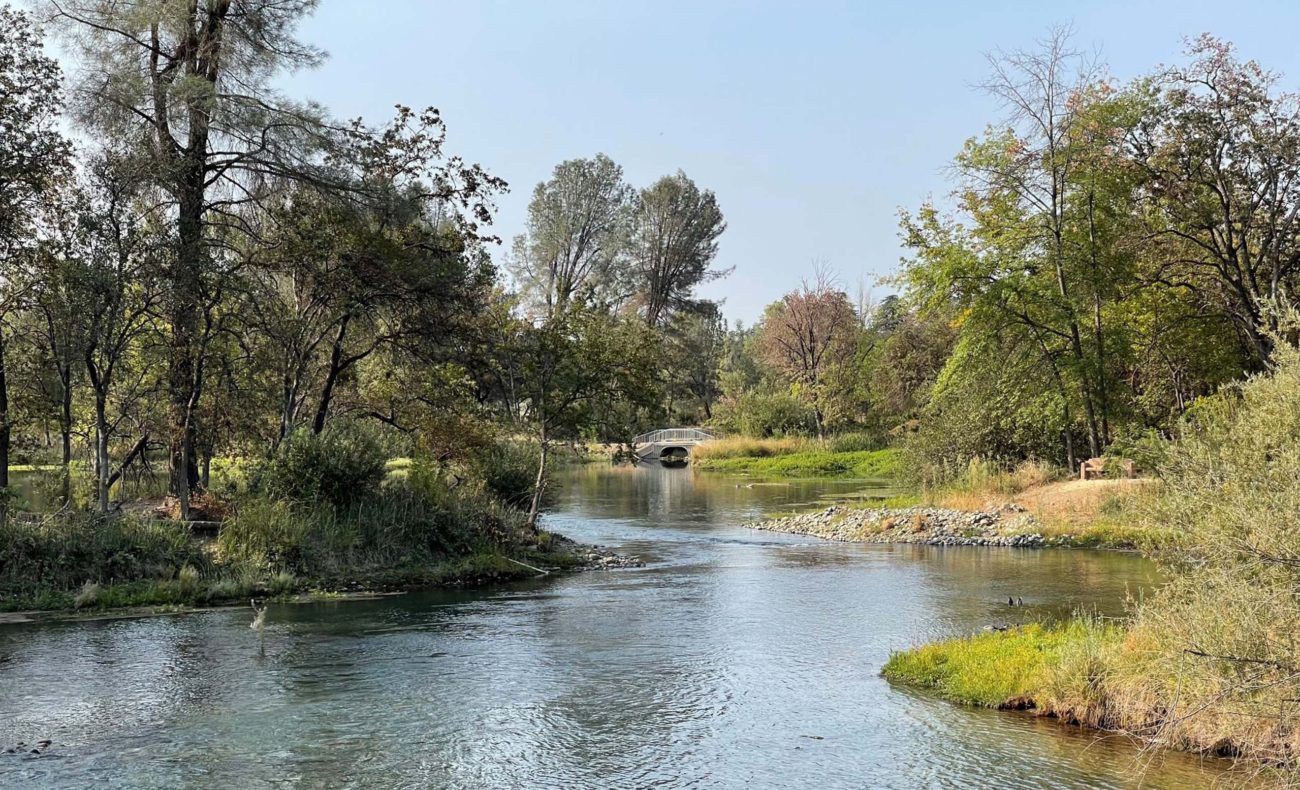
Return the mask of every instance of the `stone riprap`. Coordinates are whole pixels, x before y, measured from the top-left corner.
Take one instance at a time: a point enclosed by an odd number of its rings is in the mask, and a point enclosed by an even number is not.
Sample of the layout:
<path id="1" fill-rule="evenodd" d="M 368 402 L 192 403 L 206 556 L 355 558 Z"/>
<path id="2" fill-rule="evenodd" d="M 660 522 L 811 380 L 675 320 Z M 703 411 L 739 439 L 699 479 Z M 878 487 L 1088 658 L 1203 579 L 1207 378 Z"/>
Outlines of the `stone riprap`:
<path id="1" fill-rule="evenodd" d="M 1039 533 L 1036 518 L 1019 508 L 1012 506 L 995 510 L 971 511 L 925 507 L 863 509 L 839 506 L 834 506 L 812 512 L 763 520 L 745 525 L 753 529 L 808 535 L 841 542 L 900 543 L 938 545 L 1032 547 L 1047 546 L 1047 540 Z"/>

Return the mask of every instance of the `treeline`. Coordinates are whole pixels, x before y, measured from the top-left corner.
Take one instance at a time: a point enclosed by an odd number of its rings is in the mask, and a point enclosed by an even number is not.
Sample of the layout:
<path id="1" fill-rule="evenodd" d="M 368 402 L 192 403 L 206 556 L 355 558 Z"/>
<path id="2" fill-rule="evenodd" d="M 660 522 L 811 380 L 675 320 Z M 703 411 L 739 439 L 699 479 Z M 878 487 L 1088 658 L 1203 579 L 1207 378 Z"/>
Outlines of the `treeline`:
<path id="1" fill-rule="evenodd" d="M 690 345 L 679 324 L 717 325 L 718 307 L 695 298 L 695 286 L 722 274 L 712 264 L 725 223 L 715 197 L 679 171 L 639 191 L 626 184 L 617 165 L 604 156 L 562 163 L 534 192 L 526 228 L 507 260 L 511 278 L 491 259 L 496 240 L 487 230 L 505 181 L 449 152 L 441 114 L 400 107 L 389 122 L 339 121 L 315 104 L 291 100 L 272 89 L 279 73 L 316 64 L 322 55 L 293 34 L 315 3 L 239 0 L 219 3 L 162 2 L 145 7 L 63 2 L 41 7 L 78 67 L 66 80 L 30 14 L 0 6 L 0 265 L 0 490 L 8 492 L 11 462 L 61 465 L 65 503 L 88 469 L 93 508 L 108 511 L 122 475 L 164 465 L 181 517 L 210 485 L 214 458 L 270 459 L 300 436 L 322 436 L 336 423 L 365 424 L 391 456 L 410 454 L 447 468 L 520 437 L 534 436 L 540 452 L 523 506 L 533 524 L 543 496 L 548 448 L 555 439 L 623 440 L 666 418 L 667 393 L 676 389 L 667 358 Z M 79 131 L 76 145 L 62 133 L 69 123 Z"/>
<path id="2" fill-rule="evenodd" d="M 1237 56 L 1230 45 L 1207 36 L 1190 43 L 1185 62 L 1120 85 L 1056 31 L 1039 49 L 994 54 L 986 87 L 1006 113 L 966 144 L 951 166 L 957 185 L 951 200 L 928 203 L 902 216 L 902 236 L 910 252 L 892 281 L 900 292 L 868 310 L 822 280 L 774 304 L 753 332 L 733 333 L 722 376 L 722 420 L 746 433 L 808 432 L 860 426 L 908 443 L 915 466 L 932 478 L 960 470 L 974 456 L 1005 462 L 1034 457 L 1076 468 L 1079 460 L 1109 452 L 1142 458 L 1204 396 L 1273 364 L 1276 343 L 1295 339 L 1278 322 L 1296 302 L 1300 244 L 1300 95 L 1279 89 L 1279 76 Z"/>

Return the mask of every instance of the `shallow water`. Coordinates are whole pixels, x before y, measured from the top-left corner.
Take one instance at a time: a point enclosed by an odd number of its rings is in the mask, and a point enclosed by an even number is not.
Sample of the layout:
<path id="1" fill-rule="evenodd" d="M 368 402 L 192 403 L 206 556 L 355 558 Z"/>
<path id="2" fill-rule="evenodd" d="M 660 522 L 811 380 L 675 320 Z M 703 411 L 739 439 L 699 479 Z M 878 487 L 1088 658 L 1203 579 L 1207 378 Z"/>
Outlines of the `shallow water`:
<path id="1" fill-rule="evenodd" d="M 1151 564 L 1127 554 L 1055 550 L 841 545 L 744 529 L 745 520 L 862 487 L 841 482 L 765 485 L 663 469 L 623 470 L 592 466 L 572 471 L 548 528 L 644 557 L 645 569 L 577 574 L 479 592 L 437 592 L 379 599 L 272 607 L 261 647 L 246 609 L 146 619 L 0 627 L 0 747 L 52 738 L 54 745 L 41 756 L 0 755 L 0 787 L 280 787 L 591 788 L 943 787 L 1182 788 L 1209 785 L 1218 766 L 1175 755 L 1147 765 L 1127 740 L 1100 737 L 1026 715 L 963 709 L 886 682 L 878 673 L 890 650 L 925 640 L 1087 607 L 1114 614 L 1156 579 Z M 1007 595 L 1024 596 L 1024 609 L 1006 607 Z"/>

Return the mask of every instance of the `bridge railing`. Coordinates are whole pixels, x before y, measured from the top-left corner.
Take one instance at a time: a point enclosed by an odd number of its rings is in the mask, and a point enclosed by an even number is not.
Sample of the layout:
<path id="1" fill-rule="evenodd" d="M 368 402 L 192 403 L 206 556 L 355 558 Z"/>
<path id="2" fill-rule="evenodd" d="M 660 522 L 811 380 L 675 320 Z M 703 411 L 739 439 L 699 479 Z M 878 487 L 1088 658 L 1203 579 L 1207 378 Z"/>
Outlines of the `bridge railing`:
<path id="1" fill-rule="evenodd" d="M 632 440 L 634 445 L 639 445 L 670 442 L 698 442 L 707 441 L 717 438 L 713 435 L 697 428 L 670 428 L 656 430 L 641 434 Z"/>

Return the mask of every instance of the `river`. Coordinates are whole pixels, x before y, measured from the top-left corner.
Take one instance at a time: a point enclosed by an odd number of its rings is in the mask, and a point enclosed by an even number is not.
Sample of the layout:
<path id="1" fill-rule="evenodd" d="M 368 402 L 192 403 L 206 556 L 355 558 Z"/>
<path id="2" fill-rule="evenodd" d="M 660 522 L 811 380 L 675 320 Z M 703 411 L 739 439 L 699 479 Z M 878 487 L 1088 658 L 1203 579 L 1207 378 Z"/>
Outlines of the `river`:
<path id="1" fill-rule="evenodd" d="M 1156 580 L 1153 565 L 1133 555 L 1089 551 L 841 545 L 744 529 L 746 519 L 859 489 L 862 484 L 823 482 L 765 485 L 668 469 L 618 469 L 590 466 L 570 470 L 547 528 L 643 557 L 646 568 L 567 575 L 484 591 L 423 593 L 370 600 L 272 606 L 261 644 L 246 609 L 161 617 L 0 627 L 0 747 L 51 739 L 44 754 L 0 754 L 0 787 L 260 788 L 265 787 L 557 788 L 1186 788 L 1210 785 L 1217 767 L 1182 755 L 1145 758 L 1123 738 L 1102 737 L 1023 714 L 964 709 L 886 682 L 878 673 L 891 648 L 1087 607 L 1112 614 Z M 1008 608 L 1007 595 L 1023 596 L 1025 608 Z"/>

